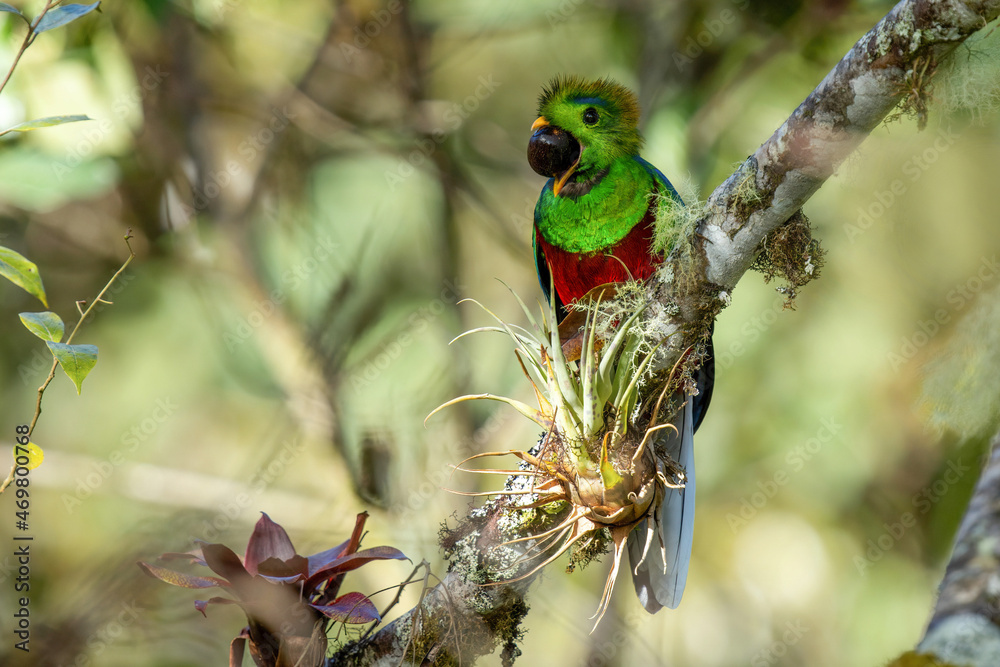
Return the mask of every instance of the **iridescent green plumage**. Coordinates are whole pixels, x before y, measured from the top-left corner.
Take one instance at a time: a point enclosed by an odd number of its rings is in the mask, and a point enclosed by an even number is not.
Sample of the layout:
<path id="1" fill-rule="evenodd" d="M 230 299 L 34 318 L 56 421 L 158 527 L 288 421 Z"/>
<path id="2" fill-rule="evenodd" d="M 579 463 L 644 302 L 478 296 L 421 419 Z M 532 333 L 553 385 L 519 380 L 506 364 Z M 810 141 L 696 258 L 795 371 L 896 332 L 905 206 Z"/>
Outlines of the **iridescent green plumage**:
<path id="1" fill-rule="evenodd" d="M 556 79 L 543 91 L 528 148 L 528 161 L 537 173 L 551 177 L 542 190 L 535 211 L 535 255 L 541 286 L 560 312 L 601 284 L 650 279 L 664 257 L 652 247 L 658 210 L 673 203 L 680 206 L 680 199 L 664 175 L 638 155 L 642 142 L 638 129 L 639 110 L 636 98 L 627 88 L 607 79 L 590 82 L 571 77 Z M 641 603 L 649 612 L 679 604 L 684 588 L 693 535 L 695 483 L 694 476 L 693 433 L 708 407 L 713 378 L 710 342 L 705 363 L 697 378 L 699 395 L 691 400 L 679 391 L 675 398 L 680 407 L 672 417 L 670 430 L 664 428 L 651 443 L 659 464 L 679 464 L 688 478 L 683 488 L 668 488 L 627 535 L 633 582 Z M 616 539 L 616 556 L 620 558 L 623 534 Z M 590 352 L 582 352 L 581 365 L 590 360 Z"/>
<path id="2" fill-rule="evenodd" d="M 649 205 L 648 196 L 655 188 L 656 179 L 646 163 L 636 161 L 642 142 L 638 129 L 639 109 L 634 93 L 608 78 L 589 82 L 575 77 L 555 78 L 540 95 L 538 113 L 550 125 L 563 129 L 579 142 L 581 149 L 580 159 L 564 192 L 557 196 L 551 187 L 544 189 L 538 203 L 542 215 L 535 217 L 540 231 L 549 242 L 567 251 L 588 253 L 603 249 L 619 241 L 642 219 Z"/>
<path id="3" fill-rule="evenodd" d="M 592 166 L 599 168 L 607 166 L 616 159 L 633 157 L 638 154 L 642 146 L 642 139 L 638 131 L 639 107 L 634 93 L 617 82 L 606 78 L 589 82 L 577 77 L 556 77 L 543 91 L 539 98 L 538 113 L 551 123 L 566 130 L 592 150 L 581 159 L 581 168 Z M 583 113 L 589 107 L 595 107 L 599 113 L 598 123 L 592 125 L 584 122 Z"/>

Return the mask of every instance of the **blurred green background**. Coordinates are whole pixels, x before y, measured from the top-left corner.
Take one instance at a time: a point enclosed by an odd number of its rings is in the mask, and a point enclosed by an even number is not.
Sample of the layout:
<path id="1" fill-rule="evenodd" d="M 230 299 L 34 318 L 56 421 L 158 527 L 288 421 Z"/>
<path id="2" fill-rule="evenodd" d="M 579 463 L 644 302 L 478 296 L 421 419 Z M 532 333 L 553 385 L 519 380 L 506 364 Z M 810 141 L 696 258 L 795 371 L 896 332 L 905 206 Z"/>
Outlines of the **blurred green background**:
<path id="1" fill-rule="evenodd" d="M 505 337 L 482 334 L 448 345 L 455 334 L 488 321 L 469 296 L 516 323 L 523 317 L 500 279 L 530 301 L 538 296 L 530 250 L 531 211 L 543 181 L 526 165 L 525 150 L 539 90 L 556 73 L 615 77 L 640 93 L 646 156 L 690 198 L 705 197 L 783 121 L 857 39 L 891 8 L 890 2 L 722 0 L 664 3 L 642 0 L 347 2 L 255 0 L 136 0 L 102 3 L 102 11 L 37 38 L 0 99 L 0 127 L 54 114 L 87 113 L 94 121 L 32 132 L 0 143 L 0 242 L 38 263 L 54 311 L 75 323 L 77 299 L 92 299 L 127 256 L 123 233 L 131 227 L 138 256 L 77 342 L 98 344 L 101 356 L 80 397 L 61 372 L 47 392 L 35 438 L 48 457 L 32 474 L 31 655 L 12 651 L 13 557 L 0 554 L 0 661 L 45 665 L 219 665 L 244 620 L 236 608 L 213 607 L 204 619 L 191 605 L 200 594 L 147 579 L 133 562 L 189 548 L 194 538 L 226 542 L 240 553 L 261 510 L 286 527 L 302 554 L 346 540 L 358 511 L 370 511 L 368 546 L 391 544 L 445 574 L 436 539 L 440 524 L 469 505 L 441 487 L 471 490 L 482 480 L 447 475 L 467 453 L 529 446 L 537 428 L 508 409 L 469 404 L 421 422 L 434 407 L 458 394 L 485 392 L 532 398 Z M 977 46 L 938 72 L 926 131 L 908 117 L 880 127 L 804 208 L 829 254 L 821 279 L 804 290 L 791 311 L 758 274 L 747 274 L 716 326 L 717 380 L 713 407 L 698 436 L 698 513 L 691 571 L 682 607 L 648 616 L 623 581 L 600 629 L 588 636 L 608 564 L 568 575 L 554 564 L 532 589 L 522 662 L 529 665 L 879 665 L 919 639 L 996 416 L 996 363 L 987 342 L 1000 276 L 995 167 L 1000 157 L 994 74 L 987 46 Z M 17 312 L 42 310 L 24 291 L 0 283 L 0 428 L 9 446 L 17 424 L 27 423 L 50 362 L 43 344 L 19 325 Z M 406 578 L 410 564 L 385 561 L 348 576 L 344 589 L 372 593 Z M 0 66 L 6 68 L 20 43 L 24 26 L 0 14 Z M 0 499 L 0 540 L 12 530 L 15 509 L 10 492 Z M 415 604 L 414 586 L 394 614 Z"/>

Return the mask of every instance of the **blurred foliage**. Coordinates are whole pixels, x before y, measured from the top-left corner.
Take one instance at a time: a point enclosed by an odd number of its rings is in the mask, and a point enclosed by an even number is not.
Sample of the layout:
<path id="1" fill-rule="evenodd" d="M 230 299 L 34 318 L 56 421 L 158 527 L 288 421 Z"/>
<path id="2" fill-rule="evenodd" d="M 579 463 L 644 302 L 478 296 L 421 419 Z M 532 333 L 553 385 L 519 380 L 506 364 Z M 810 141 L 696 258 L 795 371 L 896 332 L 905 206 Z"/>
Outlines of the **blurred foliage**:
<path id="1" fill-rule="evenodd" d="M 521 312 L 497 277 L 523 295 L 537 294 L 530 250 L 531 211 L 542 181 L 527 166 L 525 150 L 540 86 L 557 73 L 616 77 L 641 95 L 646 159 L 704 198 L 785 119 L 859 37 L 893 6 L 890 2 L 707 0 L 686 3 L 450 0 L 398 1 L 148 0 L 112 3 L 33 44 L 0 99 L 0 127 L 57 114 L 82 113 L 95 120 L 4 137 L 0 146 L 0 242 L 39 264 L 51 306 L 71 326 L 75 300 L 93 296 L 128 255 L 120 237 L 131 226 L 137 255 L 86 332 L 102 353 L 80 398 L 70 383 L 52 383 L 35 437 L 48 456 L 33 474 L 32 664 L 219 665 L 242 618 L 224 607 L 201 619 L 186 596 L 142 576 L 134 561 L 190 548 L 195 538 L 239 544 L 264 510 L 306 551 L 330 544 L 366 507 L 372 515 L 366 545 L 389 543 L 443 572 L 435 537 L 440 523 L 468 503 L 441 488 L 470 489 L 478 481 L 447 467 L 474 452 L 523 447 L 539 435 L 510 409 L 469 405 L 422 425 L 423 416 L 449 397 L 488 390 L 531 401 L 507 340 L 497 335 L 447 341 L 486 319 L 459 299 L 474 296 L 510 322 Z M 827 253 L 823 277 L 803 290 L 792 312 L 759 275 L 747 275 L 716 324 L 717 381 L 712 410 L 697 437 L 699 510 L 688 590 L 679 610 L 648 616 L 624 586 L 594 636 L 581 611 L 595 608 L 606 572 L 600 565 L 566 576 L 556 567 L 533 588 L 523 660 L 528 664 L 878 665 L 913 647 L 927 620 L 951 541 L 995 421 L 995 321 L 999 228 L 992 222 L 1000 126 L 991 94 L 956 107 L 945 87 L 969 91 L 963 68 L 940 63 L 924 132 L 908 119 L 879 128 L 804 208 Z M 14 425 L 28 422 L 51 359 L 16 316 L 37 306 L 19 288 L 0 284 L 0 425 L 12 440 Z M 385 563 L 349 583 L 383 607 L 409 566 Z M 10 63 L 24 33 L 16 17 L 0 15 L 0 63 Z M 0 555 L 0 613 L 9 620 L 14 557 Z M 4 499 L 0 535 L 11 529 L 13 507 Z M 926 416 L 948 413 L 942 431 L 927 428 Z M 991 59 L 985 42 L 967 53 Z M 397 611 L 418 599 L 411 586 Z M 933 377 L 920 404 L 928 363 Z"/>

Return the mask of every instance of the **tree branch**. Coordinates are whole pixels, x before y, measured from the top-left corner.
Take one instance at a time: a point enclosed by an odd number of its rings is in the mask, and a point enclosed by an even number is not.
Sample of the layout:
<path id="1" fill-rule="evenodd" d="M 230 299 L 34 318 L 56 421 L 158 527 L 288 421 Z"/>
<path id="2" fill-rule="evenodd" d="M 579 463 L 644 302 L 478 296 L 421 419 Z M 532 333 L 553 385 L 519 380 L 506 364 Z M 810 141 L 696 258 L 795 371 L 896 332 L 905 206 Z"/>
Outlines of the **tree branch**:
<path id="1" fill-rule="evenodd" d="M 768 140 L 710 195 L 705 216 L 697 224 L 690 244 L 680 243 L 670 258 L 674 279 L 654 285 L 655 299 L 663 307 L 650 309 L 650 317 L 666 339 L 679 330 L 685 332 L 671 347 L 670 365 L 690 345 L 705 336 L 719 311 L 729 302 L 729 292 L 759 255 L 767 236 L 789 220 L 836 169 L 905 97 L 904 110 L 925 114 L 926 90 L 919 88 L 914 72 L 932 72 L 938 61 L 1000 13 L 1000 0 L 979 2 L 904 0 L 866 34 Z M 509 584 L 503 583 L 530 570 L 525 564 L 498 563 L 496 527 L 505 507 L 499 502 L 475 512 L 443 541 L 451 562 L 449 575 L 418 607 L 374 635 L 344 649 L 331 665 L 469 664 L 501 643 L 505 644 L 505 663 L 516 655 L 517 624 L 528 610 L 522 599 L 531 577 Z M 556 526 L 561 517 L 548 517 L 549 526 L 532 525 L 535 532 Z M 502 582 L 484 587 L 481 582 Z"/>
<path id="2" fill-rule="evenodd" d="M 1000 664 L 1000 504 L 1000 432 L 993 439 L 990 456 L 979 480 L 956 537 L 956 543 L 942 583 L 936 607 L 918 651 L 934 655 L 936 659 L 972 667 L 984 667 Z"/>
<path id="3" fill-rule="evenodd" d="M 913 70 L 929 65 L 930 69 L 974 32 L 984 27 L 1000 13 L 1000 1 L 966 2 L 955 0 L 906 0 L 898 5 L 859 41 L 774 134 L 754 154 L 709 197 L 709 213 L 699 228 L 707 264 L 704 278 L 724 289 L 731 289 L 751 264 L 764 237 L 792 216 L 803 205 L 905 96 L 919 98 L 903 107 L 919 111 L 919 102 L 925 101 L 926 90 L 914 90 Z"/>

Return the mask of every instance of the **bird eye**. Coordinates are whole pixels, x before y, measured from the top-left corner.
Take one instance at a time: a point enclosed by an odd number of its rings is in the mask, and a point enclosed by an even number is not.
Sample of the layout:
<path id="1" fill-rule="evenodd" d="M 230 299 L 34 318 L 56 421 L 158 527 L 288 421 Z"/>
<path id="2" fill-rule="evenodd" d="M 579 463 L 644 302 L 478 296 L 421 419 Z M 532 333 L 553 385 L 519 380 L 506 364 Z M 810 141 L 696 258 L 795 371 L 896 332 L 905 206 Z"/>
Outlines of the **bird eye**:
<path id="1" fill-rule="evenodd" d="M 599 115 L 596 109 L 591 107 L 586 109 L 583 115 L 583 119 L 584 123 L 590 126 L 596 125 L 599 119 Z"/>

